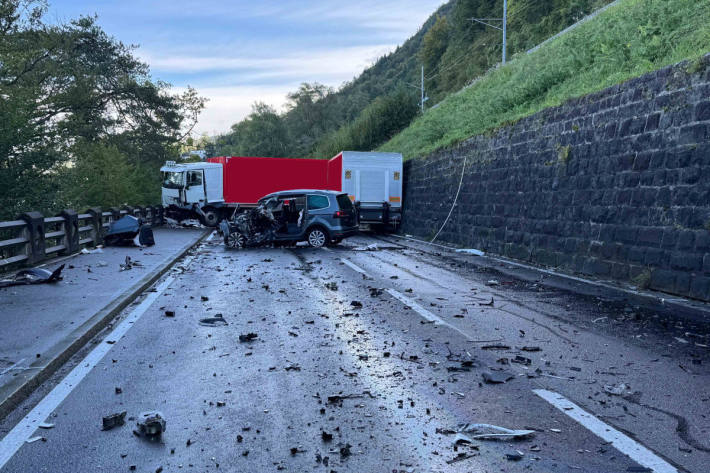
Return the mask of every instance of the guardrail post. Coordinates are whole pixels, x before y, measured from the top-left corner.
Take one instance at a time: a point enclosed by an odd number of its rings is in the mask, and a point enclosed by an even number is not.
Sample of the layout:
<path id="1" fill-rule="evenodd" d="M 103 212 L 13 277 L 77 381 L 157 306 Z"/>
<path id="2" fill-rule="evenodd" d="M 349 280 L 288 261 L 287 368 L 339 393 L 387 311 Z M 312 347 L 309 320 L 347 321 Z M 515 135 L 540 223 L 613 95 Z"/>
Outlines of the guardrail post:
<path id="1" fill-rule="evenodd" d="M 134 207 L 125 205 L 121 209 L 121 210 L 126 212 L 126 215 L 129 215 L 135 217 Z"/>
<path id="2" fill-rule="evenodd" d="M 102 219 L 103 221 L 102 209 L 98 207 L 87 209 L 87 213 L 91 215 L 92 235 L 94 246 L 97 246 L 103 243 L 102 234 Z"/>
<path id="3" fill-rule="evenodd" d="M 113 207 L 109 209 L 112 214 L 112 217 L 111 222 L 114 222 L 120 219 L 121 217 L 120 209 L 117 207 Z"/>
<path id="4" fill-rule="evenodd" d="M 64 244 L 66 248 L 61 254 L 72 254 L 79 251 L 79 229 L 78 213 L 71 209 L 65 209 L 58 215 L 64 218 Z"/>
<path id="5" fill-rule="evenodd" d="M 165 209 L 163 205 L 159 205 L 155 207 L 156 211 L 153 220 L 153 226 L 162 226 L 164 223 L 164 218 L 165 212 L 164 214 Z"/>
<path id="6" fill-rule="evenodd" d="M 32 210 L 21 215 L 17 218 L 24 220 L 27 224 L 25 231 L 26 237 L 29 241 L 26 248 L 27 260 L 27 264 L 33 265 L 45 259 L 45 233 L 44 218 L 42 214 Z"/>

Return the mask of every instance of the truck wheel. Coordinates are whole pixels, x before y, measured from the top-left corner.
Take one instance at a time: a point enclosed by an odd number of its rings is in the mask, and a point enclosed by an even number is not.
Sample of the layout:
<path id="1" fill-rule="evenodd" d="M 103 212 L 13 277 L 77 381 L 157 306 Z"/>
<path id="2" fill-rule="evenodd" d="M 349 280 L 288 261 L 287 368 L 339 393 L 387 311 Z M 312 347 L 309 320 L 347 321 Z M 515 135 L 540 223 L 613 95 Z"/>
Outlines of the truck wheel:
<path id="1" fill-rule="evenodd" d="M 216 210 L 211 209 L 204 211 L 204 215 L 202 219 L 205 226 L 209 227 L 213 227 L 217 226 L 219 220 L 219 216 Z"/>
<path id="2" fill-rule="evenodd" d="M 238 232 L 230 233 L 226 238 L 225 242 L 227 247 L 234 249 L 242 249 L 246 246 L 246 241 L 245 236 Z"/>
<path id="3" fill-rule="evenodd" d="M 329 238 L 326 233 L 323 229 L 319 227 L 315 227 L 309 231 L 308 236 L 308 241 L 309 245 L 315 248 L 319 248 L 324 246 L 329 240 Z"/>

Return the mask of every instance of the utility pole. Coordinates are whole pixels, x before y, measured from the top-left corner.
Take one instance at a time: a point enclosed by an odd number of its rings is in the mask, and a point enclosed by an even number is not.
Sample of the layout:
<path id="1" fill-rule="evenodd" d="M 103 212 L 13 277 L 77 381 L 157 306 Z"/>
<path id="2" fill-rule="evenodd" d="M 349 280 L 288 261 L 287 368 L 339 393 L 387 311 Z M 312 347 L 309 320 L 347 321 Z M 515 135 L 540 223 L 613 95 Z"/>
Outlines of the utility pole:
<path id="1" fill-rule="evenodd" d="M 507 0 L 503 0 L 504 5 L 503 18 L 469 18 L 470 21 L 474 21 L 499 30 L 502 30 L 503 36 L 502 64 L 505 65 L 506 63 L 507 37 Z M 500 27 L 489 22 L 501 22 L 502 24 Z"/>
<path id="2" fill-rule="evenodd" d="M 420 103 L 422 115 L 424 112 L 424 96 L 425 92 L 424 87 L 424 67 L 422 64 L 421 69 L 421 103 Z"/>
<path id="3" fill-rule="evenodd" d="M 502 64 L 505 65 L 506 63 L 507 38 L 507 0 L 504 0 L 503 24 L 502 29 L 503 27 L 503 43 L 502 60 Z"/>

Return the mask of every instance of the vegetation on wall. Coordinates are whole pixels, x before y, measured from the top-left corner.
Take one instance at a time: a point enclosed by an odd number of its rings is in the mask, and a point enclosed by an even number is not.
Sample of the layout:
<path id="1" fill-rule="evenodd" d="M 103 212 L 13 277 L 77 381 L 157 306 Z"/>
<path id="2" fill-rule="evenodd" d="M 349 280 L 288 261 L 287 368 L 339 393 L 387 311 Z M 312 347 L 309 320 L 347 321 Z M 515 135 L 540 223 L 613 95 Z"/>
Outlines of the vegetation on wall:
<path id="1" fill-rule="evenodd" d="M 423 156 L 438 148 L 449 146 L 474 135 L 529 115 L 548 107 L 558 105 L 572 97 L 585 95 L 688 58 L 696 58 L 710 51 L 710 0 L 627 0 L 612 7 L 592 20 L 529 55 L 521 54 L 506 66 L 492 71 L 469 88 L 448 98 L 438 107 L 417 118 L 409 127 L 381 147 L 382 151 L 400 151 L 408 158 Z"/>

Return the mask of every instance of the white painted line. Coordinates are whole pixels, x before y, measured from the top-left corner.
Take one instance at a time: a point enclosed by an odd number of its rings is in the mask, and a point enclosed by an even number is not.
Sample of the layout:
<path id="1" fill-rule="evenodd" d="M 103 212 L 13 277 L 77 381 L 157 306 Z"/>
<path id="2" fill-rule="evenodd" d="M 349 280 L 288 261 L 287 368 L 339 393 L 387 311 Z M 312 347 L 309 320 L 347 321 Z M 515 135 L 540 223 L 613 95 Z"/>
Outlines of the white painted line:
<path id="1" fill-rule="evenodd" d="M 341 260 L 344 264 L 357 272 L 369 277 L 369 276 L 366 271 L 345 258 L 340 258 Z"/>
<path id="2" fill-rule="evenodd" d="M 677 469 L 645 447 L 587 412 L 558 393 L 542 389 L 537 389 L 533 392 L 576 421 L 596 435 L 610 443 L 618 450 L 628 456 L 640 465 L 650 469 L 656 473 L 678 473 Z"/>
<path id="3" fill-rule="evenodd" d="M 16 367 L 26 359 L 24 358 L 20 360 L 8 367 L 0 373 L 0 376 L 2 376 L 8 372 L 14 369 L 19 369 Z M 23 368 L 18 368 L 21 369 Z"/>
<path id="4" fill-rule="evenodd" d="M 97 346 L 47 395 L 0 441 L 0 470 L 11 459 L 20 448 L 61 403 L 114 346 L 104 341 Z M 145 298 L 105 339 L 118 342 L 155 301 L 174 281 L 175 276 L 168 276 L 157 288 L 156 292 L 150 292 Z M 182 266 L 187 267 L 195 257 L 190 255 L 183 262 Z"/>
<path id="5" fill-rule="evenodd" d="M 464 332 L 458 328 L 446 322 L 420 305 L 394 289 L 387 289 L 388 293 L 408 306 L 428 321 L 432 322 L 436 325 L 440 325 L 445 326 L 457 332 L 469 341 L 472 339 Z"/>

